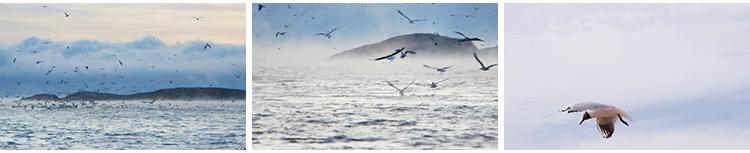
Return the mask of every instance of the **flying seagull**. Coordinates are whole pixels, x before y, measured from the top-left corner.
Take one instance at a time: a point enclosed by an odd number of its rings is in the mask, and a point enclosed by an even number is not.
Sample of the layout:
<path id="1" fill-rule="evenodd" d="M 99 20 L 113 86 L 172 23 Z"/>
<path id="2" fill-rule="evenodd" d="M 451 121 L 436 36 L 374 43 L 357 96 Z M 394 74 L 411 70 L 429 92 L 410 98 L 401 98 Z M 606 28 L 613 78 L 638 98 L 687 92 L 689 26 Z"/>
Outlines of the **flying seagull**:
<path id="1" fill-rule="evenodd" d="M 339 28 L 335 28 L 330 31 L 327 31 L 327 33 L 318 33 L 315 35 L 323 35 L 329 39 L 331 38 L 331 35 L 330 34 Z"/>
<path id="2" fill-rule="evenodd" d="M 291 7 L 288 3 L 287 5 L 290 10 L 291 8 Z"/>
<path id="3" fill-rule="evenodd" d="M 69 17 L 69 14 L 66 12 L 64 12 L 66 18 Z"/>
<path id="4" fill-rule="evenodd" d="M 447 69 L 455 65 L 456 64 L 450 65 L 452 66 L 442 67 L 444 68 L 431 67 L 425 64 L 423 64 L 424 66 L 428 68 L 435 69 L 442 74 L 444 74 L 444 73 L 446 70 Z"/>
<path id="5" fill-rule="evenodd" d="M 401 57 L 402 59 L 406 57 L 408 53 L 416 54 L 416 52 L 414 51 L 404 51 L 402 52 L 401 53 Z"/>
<path id="6" fill-rule="evenodd" d="M 242 77 L 240 76 L 242 75 L 233 74 L 238 78 Z"/>
<path id="7" fill-rule="evenodd" d="M 437 84 L 444 81 L 448 80 L 450 78 L 446 78 L 446 79 L 436 82 L 432 82 L 430 85 L 430 88 L 436 88 L 438 85 Z"/>
<path id="8" fill-rule="evenodd" d="M 123 64 L 119 59 L 118 61 L 121 66 L 123 66 Z"/>
<path id="9" fill-rule="evenodd" d="M 434 45 L 438 45 L 438 41 L 435 40 L 431 37 L 428 38 L 431 39 L 434 43 Z"/>
<path id="10" fill-rule="evenodd" d="M 389 85 L 397 90 L 398 90 L 399 94 L 402 96 L 404 96 L 404 92 L 410 85 L 414 83 L 414 81 L 412 82 L 408 85 L 402 89 L 400 89 L 398 88 L 388 81 L 386 81 Z"/>
<path id="11" fill-rule="evenodd" d="M 204 45 L 204 50 L 207 48 L 212 48 L 211 45 L 210 46 L 207 42 L 205 46 Z"/>
<path id="12" fill-rule="evenodd" d="M 416 20 L 412 20 L 406 16 L 399 10 L 397 10 L 398 13 L 406 18 L 410 24 L 414 24 L 415 21 L 424 21 L 428 18 Z"/>
<path id="13" fill-rule="evenodd" d="M 623 110 L 616 107 L 610 105 L 593 102 L 581 102 L 572 105 L 560 111 L 570 113 L 582 111 L 585 111 L 582 119 L 579 125 L 584 121 L 591 118 L 597 118 L 597 128 L 599 132 L 603 137 L 607 139 L 611 137 L 614 132 L 615 123 L 616 123 L 618 119 L 627 126 L 630 126 L 626 121 L 622 119 L 623 116 L 629 120 L 633 121 L 627 113 Z"/>
<path id="14" fill-rule="evenodd" d="M 45 9 L 47 9 L 49 8 L 45 5 L 43 5 L 44 10 Z"/>
<path id="15" fill-rule="evenodd" d="M 456 33 L 466 38 L 463 39 L 458 41 L 460 42 L 471 41 L 484 41 L 478 38 L 470 38 L 466 36 L 460 32 L 456 31 L 453 31 Z"/>
<path id="16" fill-rule="evenodd" d="M 197 20 L 200 20 L 198 19 L 203 18 L 203 16 L 199 17 L 193 16 L 191 16 Z"/>
<path id="17" fill-rule="evenodd" d="M 283 36 L 285 33 L 286 35 L 286 32 L 277 32 L 276 35 L 277 38 L 280 34 L 281 35 Z"/>
<path id="18" fill-rule="evenodd" d="M 492 67 L 497 65 L 497 63 L 495 64 L 490 65 L 486 67 L 483 64 L 478 58 L 476 54 L 476 52 L 473 53 L 473 54 L 475 58 L 479 63 L 482 67 L 481 66 L 480 70 L 486 71 L 490 69 Z"/>
<path id="19" fill-rule="evenodd" d="M 374 59 L 372 59 L 376 61 L 380 60 L 388 58 L 388 59 L 392 61 L 392 60 L 396 58 L 393 56 L 401 52 L 405 47 L 403 47 L 399 49 L 394 50 L 396 51 L 391 54 L 381 57 Z"/>
<path id="20" fill-rule="evenodd" d="M 259 8 L 258 11 L 262 11 L 261 10 L 264 6 L 265 5 L 258 4 Z"/>

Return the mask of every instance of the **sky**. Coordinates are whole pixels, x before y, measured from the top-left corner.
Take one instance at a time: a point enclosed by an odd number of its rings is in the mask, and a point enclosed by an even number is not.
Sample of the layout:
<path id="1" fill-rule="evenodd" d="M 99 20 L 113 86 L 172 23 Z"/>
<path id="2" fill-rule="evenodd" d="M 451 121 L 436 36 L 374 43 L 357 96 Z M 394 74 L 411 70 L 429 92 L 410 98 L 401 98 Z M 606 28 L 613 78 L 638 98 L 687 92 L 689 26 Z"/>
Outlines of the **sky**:
<path id="1" fill-rule="evenodd" d="M 746 109 L 750 104 L 750 43 L 750 4 L 514 4 L 503 4 L 504 52 L 504 149 L 566 149 L 750 149 L 746 142 L 750 142 L 750 112 Z M 618 122 L 613 137 L 607 140 L 603 139 L 597 131 L 595 120 L 589 120 L 578 126 L 582 113 L 563 113 L 558 111 L 576 102 L 591 101 L 613 105 L 626 111 L 635 120 L 628 126 Z"/>
<path id="2" fill-rule="evenodd" d="M 0 89 L 1 101 L 44 93 L 62 96 L 80 91 L 93 91 L 118 94 L 129 94 L 154 91 L 159 89 L 181 87 L 217 87 L 237 89 L 246 89 L 246 8 L 244 3 L 226 3 L 218 4 L 204 3 L 182 4 L 100 4 L 78 3 L 63 4 L 47 3 L 21 4 L 1 3 L 0 8 L 0 47 Z M 200 17 L 199 21 L 192 16 Z"/>
<path id="3" fill-rule="evenodd" d="M 486 41 L 473 43 L 480 49 L 498 46 L 498 3 L 459 3 L 371 3 L 361 4 L 323 3 L 311 4 L 299 3 L 252 3 L 252 18 L 252 32 L 250 38 L 252 42 L 252 65 L 272 65 L 305 64 L 317 62 L 340 52 L 369 44 L 374 44 L 392 37 L 415 33 L 435 33 L 454 38 L 464 38 L 453 32 L 458 31 L 469 37 L 477 37 Z M 416 21 L 413 25 L 396 11 L 400 11 L 412 20 L 427 19 L 424 21 Z M 330 39 L 316 33 L 326 33 L 335 28 L 339 28 L 331 33 Z M 276 32 L 286 32 L 285 34 L 276 36 Z M 259 4 L 264 6 L 259 12 Z"/>

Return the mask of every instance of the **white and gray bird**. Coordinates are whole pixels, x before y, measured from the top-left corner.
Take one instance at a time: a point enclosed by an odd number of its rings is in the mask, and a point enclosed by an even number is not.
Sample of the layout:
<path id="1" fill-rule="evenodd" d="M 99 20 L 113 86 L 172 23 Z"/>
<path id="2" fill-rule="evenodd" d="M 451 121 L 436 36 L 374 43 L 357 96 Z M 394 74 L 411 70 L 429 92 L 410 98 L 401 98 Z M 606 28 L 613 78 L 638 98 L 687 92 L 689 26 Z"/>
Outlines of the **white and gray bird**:
<path id="1" fill-rule="evenodd" d="M 405 15 L 399 10 L 397 10 L 398 13 L 407 19 L 410 24 L 414 24 L 414 22 L 419 21 L 424 21 L 428 18 L 422 19 L 412 20 Z"/>
<path id="2" fill-rule="evenodd" d="M 276 35 L 277 38 L 280 34 L 281 35 L 283 36 L 285 33 L 286 35 L 286 32 L 277 32 Z"/>
<path id="3" fill-rule="evenodd" d="M 621 118 L 624 117 L 632 121 L 633 121 L 631 117 L 623 110 L 619 108 L 609 105 L 600 103 L 592 102 L 579 102 L 559 111 L 564 112 L 570 113 L 584 111 L 583 117 L 579 125 L 584 121 L 588 119 L 595 118 L 597 119 L 597 128 L 602 137 L 607 139 L 611 137 L 614 132 L 615 124 L 618 119 L 627 126 L 630 126 L 626 121 Z"/>
<path id="4" fill-rule="evenodd" d="M 480 41 L 485 42 L 479 38 L 470 38 L 466 36 L 460 32 L 456 31 L 453 31 L 456 33 L 464 37 L 464 39 L 459 40 L 456 42 L 460 45 L 463 45 L 463 41 L 464 42 L 468 41 L 469 45 L 470 43 L 471 45 L 472 41 Z"/>
<path id="5" fill-rule="evenodd" d="M 199 20 L 201 18 L 205 18 L 202 16 L 200 17 L 192 16 L 192 18 L 196 18 L 194 19 Z"/>
<path id="6" fill-rule="evenodd" d="M 329 40 L 331 37 L 331 36 L 330 34 L 339 28 L 334 28 L 330 31 L 327 31 L 327 33 L 318 33 L 315 35 L 322 35 L 328 38 Z M 342 27 L 338 27 L 340 28 Z"/>
<path id="7" fill-rule="evenodd" d="M 480 70 L 486 71 L 490 69 L 492 67 L 497 65 L 497 63 L 495 64 L 490 65 L 485 67 L 483 64 L 478 58 L 476 54 L 476 52 L 473 53 L 475 54 L 473 54 L 475 58 L 479 63 L 482 67 L 481 66 Z"/>
<path id="8" fill-rule="evenodd" d="M 435 67 L 431 67 L 425 64 L 423 64 L 424 66 L 428 68 L 435 69 L 442 74 L 444 74 L 444 73 L 446 70 L 447 69 L 455 65 L 454 63 L 453 65 L 441 68 Z"/>
<path id="9" fill-rule="evenodd" d="M 446 81 L 450 78 L 446 78 L 446 79 L 436 82 L 432 82 L 430 85 L 430 88 L 435 88 L 439 85 L 437 84 L 444 81 Z"/>
<path id="10" fill-rule="evenodd" d="M 397 90 L 398 90 L 399 94 L 402 96 L 404 96 L 404 92 L 410 85 L 414 83 L 414 81 L 413 81 L 408 85 L 402 89 L 400 89 L 398 88 L 388 81 L 386 81 L 389 85 Z"/>
<path id="11" fill-rule="evenodd" d="M 394 50 L 396 51 L 388 55 L 384 56 L 374 59 L 372 59 L 376 61 L 380 60 L 385 59 L 391 60 L 391 63 L 394 58 L 395 60 L 395 55 L 401 52 L 405 47 L 403 47 L 399 49 Z"/>
<path id="12" fill-rule="evenodd" d="M 66 18 L 69 17 L 69 14 L 66 12 L 64 12 Z"/>

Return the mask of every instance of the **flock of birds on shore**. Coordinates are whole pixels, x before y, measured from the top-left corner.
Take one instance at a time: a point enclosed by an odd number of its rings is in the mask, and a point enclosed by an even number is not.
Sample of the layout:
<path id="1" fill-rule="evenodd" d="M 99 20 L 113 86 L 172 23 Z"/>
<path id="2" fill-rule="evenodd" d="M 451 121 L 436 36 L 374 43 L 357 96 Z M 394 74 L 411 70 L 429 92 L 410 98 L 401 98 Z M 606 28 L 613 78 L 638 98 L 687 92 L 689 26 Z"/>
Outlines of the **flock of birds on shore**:
<path id="1" fill-rule="evenodd" d="M 74 88 L 72 89 L 62 89 L 60 86 L 54 89 L 61 90 L 73 90 L 82 91 L 86 88 L 89 88 L 89 84 L 83 82 L 82 86 L 75 85 L 68 88 Z M 84 104 L 75 104 L 61 105 L 63 104 L 57 105 L 47 105 L 45 102 L 44 108 L 53 108 L 57 107 L 58 108 L 63 107 L 61 108 L 70 107 L 76 107 L 86 105 Z M 103 87 L 108 83 L 104 82 L 99 83 L 100 88 L 94 92 L 106 91 L 110 89 L 109 87 Z M 76 67 L 71 72 L 77 75 L 81 76 L 82 72 L 77 65 Z M 25 62 L 21 60 L 17 60 L 17 57 L 14 57 L 11 64 L 20 64 Z M 53 66 L 43 75 L 51 75 L 57 66 Z M 212 49 L 212 47 L 208 42 L 203 46 L 203 50 Z M 68 84 L 65 78 L 63 78 L 56 84 L 60 85 L 64 84 Z M 124 63 L 122 60 L 116 59 L 120 67 L 128 64 Z M 33 63 L 38 64 L 42 64 L 47 62 L 43 60 L 39 60 Z M 64 14 L 66 18 L 72 17 L 66 10 Z M 11 96 L 8 94 L 3 95 L 5 96 L 0 96 L 0 99 L 4 99 L 3 97 L 7 98 Z M 13 101 L 20 104 L 16 106 L 21 108 L 20 100 L 15 100 Z M 124 89 L 129 88 L 123 84 L 122 87 L 115 90 Z M 50 7 L 46 5 L 42 5 L 42 9 L 47 9 Z M 200 20 L 200 18 L 204 18 L 203 16 L 199 17 L 193 16 L 196 20 Z M 239 78 L 243 75 L 234 74 L 235 78 Z M 85 70 L 89 70 L 89 65 L 84 65 Z M 118 75 L 117 78 L 125 78 L 125 75 Z M 18 81 L 15 81 L 19 87 L 23 84 Z M 28 106 L 25 105 L 21 107 L 29 107 L 34 108 L 35 106 L 30 105 Z M 88 82 L 91 83 L 96 80 L 96 78 L 93 78 Z M 65 71 L 61 74 L 72 73 L 69 71 Z M 113 72 L 117 72 L 117 66 L 115 66 Z M 113 82 L 108 82 L 113 85 L 117 85 L 117 83 Z M 44 42 L 43 45 L 51 44 L 49 42 Z M 66 46 L 65 49 L 70 49 L 71 46 Z M 52 60 L 48 60 L 47 63 L 53 63 Z M 44 84 L 48 84 L 51 82 L 47 80 Z M 9 90 L 13 90 L 15 88 L 8 87 Z M 149 80 L 153 83 L 158 83 L 153 80 Z M 16 96 L 16 98 L 19 98 L 24 99 L 20 96 Z M 19 49 L 17 52 L 22 52 L 24 51 Z M 102 74 L 102 77 L 106 77 L 106 74 Z M 37 51 L 33 51 L 34 54 L 38 53 Z M 169 81 L 170 85 L 174 81 Z M 156 65 L 150 67 L 153 69 Z M 133 89 L 138 86 L 132 86 Z M 101 70 L 105 70 L 105 68 L 101 68 Z M 179 73 L 178 69 L 175 73 Z M 136 92 L 136 90 L 132 90 L 132 92 Z M 116 54 L 111 55 L 116 57 Z M 143 81 L 138 83 L 143 84 Z M 232 66 L 236 66 L 233 63 Z M 161 81 L 157 82 L 161 84 Z M 173 85 L 179 85 L 178 83 Z M 0 89 L 1 93 L 3 89 Z M 0 103 L 2 103 L 2 100 L 0 100 Z M 95 105 L 93 102 L 91 105 Z M 168 76 L 170 74 L 165 74 Z M 173 56 L 177 56 L 176 54 Z M 96 42 L 93 43 L 96 44 Z M 174 78 L 174 76 L 171 77 Z M 70 80 L 70 78 L 67 79 Z"/>

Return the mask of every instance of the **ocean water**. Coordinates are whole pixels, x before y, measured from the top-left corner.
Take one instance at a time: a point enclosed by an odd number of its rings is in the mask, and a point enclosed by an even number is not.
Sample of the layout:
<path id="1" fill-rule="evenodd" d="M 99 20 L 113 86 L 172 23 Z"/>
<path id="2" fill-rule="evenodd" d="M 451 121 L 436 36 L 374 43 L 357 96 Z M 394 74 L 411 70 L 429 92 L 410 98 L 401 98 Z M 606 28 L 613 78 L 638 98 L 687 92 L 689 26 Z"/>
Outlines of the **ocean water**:
<path id="1" fill-rule="evenodd" d="M 45 103 L 40 101 L 23 101 L 21 105 L 27 105 L 26 109 L 14 103 L 10 104 L 6 103 L 0 105 L 0 149 L 7 150 L 17 149 L 26 150 L 88 150 L 92 149 L 99 150 L 189 150 L 196 149 L 203 150 L 207 149 L 242 150 L 246 149 L 246 104 L 244 100 L 230 101 L 157 101 L 152 104 L 144 103 L 140 101 L 121 101 L 99 102 L 95 105 L 81 105 L 77 108 L 39 108 Z M 35 109 L 31 109 L 31 105 L 35 105 Z"/>
<path id="2" fill-rule="evenodd" d="M 400 149 L 408 150 L 423 149 L 498 149 L 498 70 L 480 71 L 478 63 L 459 63 L 449 69 L 445 74 L 423 67 L 422 63 L 414 61 L 397 61 L 392 63 L 386 62 L 374 62 L 349 66 L 345 64 L 322 66 L 253 66 L 252 79 L 252 149 L 259 150 L 294 149 Z M 408 87 L 403 96 L 384 81 L 390 81 L 399 88 L 403 88 L 414 80 L 415 83 Z M 429 84 L 434 81 L 439 81 L 449 77 L 436 88 L 430 88 Z M 429 65 L 436 67 L 450 66 L 452 62 L 445 65 Z"/>

